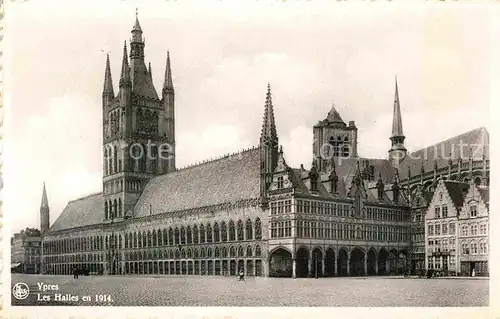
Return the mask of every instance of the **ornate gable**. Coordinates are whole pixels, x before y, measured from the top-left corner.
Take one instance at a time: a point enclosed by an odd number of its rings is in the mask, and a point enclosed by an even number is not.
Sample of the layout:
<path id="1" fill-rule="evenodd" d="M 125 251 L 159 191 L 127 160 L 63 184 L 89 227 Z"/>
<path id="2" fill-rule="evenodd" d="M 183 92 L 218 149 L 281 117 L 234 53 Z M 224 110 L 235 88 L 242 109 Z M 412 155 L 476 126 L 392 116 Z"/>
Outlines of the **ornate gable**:
<path id="1" fill-rule="evenodd" d="M 290 169 L 285 160 L 283 154 L 283 150 L 281 146 L 280 148 L 276 167 L 273 174 L 272 181 L 269 191 L 288 190 L 293 186 L 292 180 L 290 174 Z"/>

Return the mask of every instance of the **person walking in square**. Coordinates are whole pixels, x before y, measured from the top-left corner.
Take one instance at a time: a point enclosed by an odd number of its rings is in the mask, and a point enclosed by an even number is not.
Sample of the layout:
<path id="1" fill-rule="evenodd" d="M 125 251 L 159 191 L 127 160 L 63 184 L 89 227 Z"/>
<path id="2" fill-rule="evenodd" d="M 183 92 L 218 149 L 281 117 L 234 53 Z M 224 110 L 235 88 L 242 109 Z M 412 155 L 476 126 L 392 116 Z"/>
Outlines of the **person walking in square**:
<path id="1" fill-rule="evenodd" d="M 244 273 L 243 269 L 240 269 L 239 274 L 239 281 L 243 281 L 246 282 L 244 277 Z"/>
<path id="2" fill-rule="evenodd" d="M 74 279 L 78 279 L 78 271 L 76 267 L 73 267 L 73 273 Z"/>

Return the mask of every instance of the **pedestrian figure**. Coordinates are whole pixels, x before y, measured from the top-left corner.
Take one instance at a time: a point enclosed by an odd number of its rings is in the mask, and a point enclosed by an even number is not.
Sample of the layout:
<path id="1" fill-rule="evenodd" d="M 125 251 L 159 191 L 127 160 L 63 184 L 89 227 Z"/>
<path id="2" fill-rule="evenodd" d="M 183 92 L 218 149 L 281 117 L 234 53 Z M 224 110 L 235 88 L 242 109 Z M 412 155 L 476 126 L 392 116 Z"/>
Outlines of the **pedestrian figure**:
<path id="1" fill-rule="evenodd" d="M 239 281 L 243 281 L 246 282 L 244 277 L 244 273 L 243 269 L 240 269 L 239 276 Z"/>
<path id="2" fill-rule="evenodd" d="M 78 271 L 76 267 L 73 267 L 73 273 L 74 279 L 78 279 Z"/>

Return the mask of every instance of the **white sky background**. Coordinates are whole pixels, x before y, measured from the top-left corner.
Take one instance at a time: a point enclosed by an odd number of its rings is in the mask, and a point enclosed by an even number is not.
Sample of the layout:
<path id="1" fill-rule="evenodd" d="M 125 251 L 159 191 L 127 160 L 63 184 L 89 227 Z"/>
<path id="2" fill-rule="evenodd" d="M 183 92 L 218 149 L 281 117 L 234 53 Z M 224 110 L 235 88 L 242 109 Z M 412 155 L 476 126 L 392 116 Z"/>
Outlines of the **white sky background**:
<path id="1" fill-rule="evenodd" d="M 345 122 L 354 120 L 358 128 L 359 152 L 361 156 L 385 158 L 389 149 L 394 91 L 394 74 L 398 76 L 399 90 L 407 148 L 411 151 L 481 126 L 489 126 L 491 40 L 500 38 L 490 29 L 489 6 L 454 4 L 409 6 L 404 0 L 401 4 L 383 2 L 350 4 L 333 1 L 291 2 L 267 1 L 223 2 L 155 1 L 44 1 L 9 3 L 6 18 L 5 40 L 6 54 L 5 81 L 6 103 L 10 108 L 6 116 L 5 151 L 5 216 L 13 233 L 27 226 L 38 228 L 42 183 L 46 180 L 52 224 L 68 201 L 101 190 L 102 164 L 101 96 L 104 76 L 105 54 L 100 50 L 109 51 L 115 92 L 117 94 L 123 42 L 129 39 L 135 16 L 135 6 L 139 7 L 139 18 L 146 40 L 146 63 L 151 60 L 155 87 L 160 95 L 165 65 L 166 51 L 170 49 L 176 98 L 177 167 L 256 145 L 259 140 L 267 82 L 271 82 L 278 133 L 288 163 L 294 167 L 303 163 L 309 168 L 312 158 L 312 126 L 326 117 L 333 101 Z"/>

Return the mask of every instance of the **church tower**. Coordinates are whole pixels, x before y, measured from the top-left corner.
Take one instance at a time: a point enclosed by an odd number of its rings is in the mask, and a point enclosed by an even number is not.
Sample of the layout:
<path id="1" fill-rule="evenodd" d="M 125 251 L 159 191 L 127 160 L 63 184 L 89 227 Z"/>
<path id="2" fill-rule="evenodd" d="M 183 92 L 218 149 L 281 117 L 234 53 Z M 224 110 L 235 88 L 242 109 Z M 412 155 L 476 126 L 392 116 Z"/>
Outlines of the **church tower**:
<path id="1" fill-rule="evenodd" d="M 42 200 L 41 198 L 40 214 L 40 231 L 42 235 L 46 233 L 48 230 L 50 226 L 50 222 L 49 207 L 46 189 L 45 182 L 43 183 Z"/>
<path id="2" fill-rule="evenodd" d="M 406 156 L 407 151 L 404 145 L 405 136 L 403 135 L 403 131 L 401 114 L 399 98 L 398 89 L 397 79 L 395 79 L 395 95 L 394 102 L 393 115 L 392 134 L 390 138 L 391 142 L 391 148 L 389 151 L 389 160 L 395 168 L 399 168 L 399 164 L 403 161 Z"/>
<path id="3" fill-rule="evenodd" d="M 332 107 L 327 116 L 324 120 L 318 122 L 313 128 L 314 141 L 313 142 L 313 158 L 318 162 L 316 163 L 318 171 L 323 172 L 329 172 L 328 169 L 333 160 L 340 158 L 357 158 L 357 128 L 354 121 L 349 121 L 348 125 L 344 122 L 333 104 Z"/>
<path id="4" fill-rule="evenodd" d="M 260 185 L 261 203 L 261 207 L 267 207 L 267 202 L 266 193 L 272 182 L 273 173 L 276 167 L 278 159 L 278 149 L 279 141 L 276 128 L 271 92 L 270 84 L 268 84 L 265 104 L 265 108 L 260 140 L 260 153 L 261 167 L 260 171 L 261 179 Z"/>
<path id="5" fill-rule="evenodd" d="M 162 99 L 159 98 L 152 80 L 151 67 L 147 68 L 144 58 L 145 43 L 142 30 L 136 12 L 136 20 L 131 32 L 130 53 L 124 43 L 118 95 L 114 95 L 109 56 L 107 56 L 102 97 L 103 106 L 103 194 L 105 202 L 103 210 L 105 222 L 119 221 L 132 216 L 133 208 L 146 184 L 150 178 L 175 170 L 175 133 L 173 125 L 174 117 L 174 94 L 170 66 L 170 58 L 167 54 L 167 70 Z"/>

